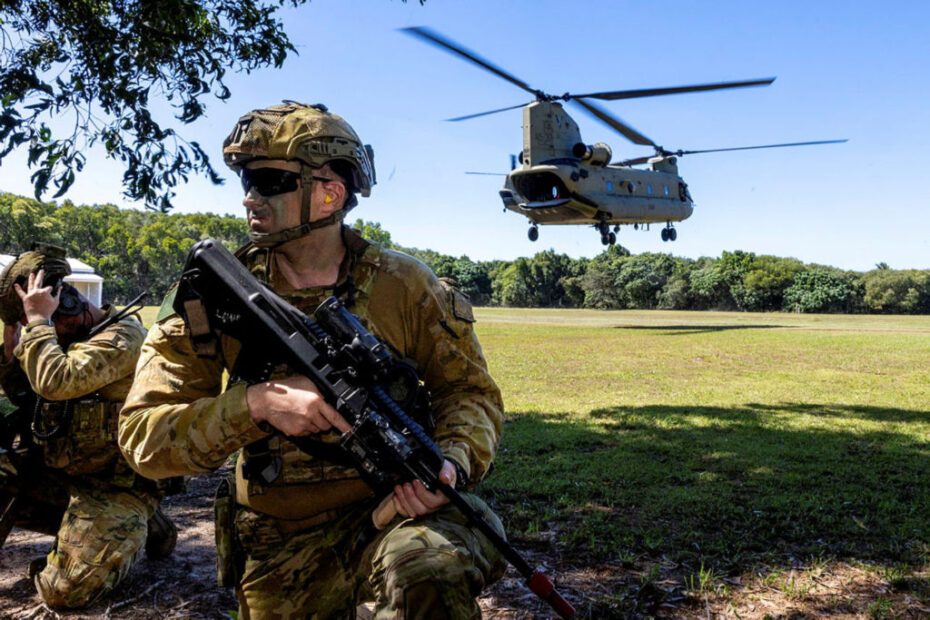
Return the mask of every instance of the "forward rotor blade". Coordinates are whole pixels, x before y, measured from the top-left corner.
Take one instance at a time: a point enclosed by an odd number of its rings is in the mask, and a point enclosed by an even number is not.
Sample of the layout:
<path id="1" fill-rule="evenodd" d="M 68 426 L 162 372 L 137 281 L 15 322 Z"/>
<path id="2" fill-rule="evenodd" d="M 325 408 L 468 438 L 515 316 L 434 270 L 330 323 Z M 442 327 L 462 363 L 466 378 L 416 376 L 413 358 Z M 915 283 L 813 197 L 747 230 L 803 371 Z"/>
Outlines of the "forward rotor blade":
<path id="1" fill-rule="evenodd" d="M 575 99 L 575 102 L 597 118 L 620 133 L 629 140 L 636 144 L 652 146 L 658 148 L 654 142 L 600 108 L 589 102 Z"/>
<path id="2" fill-rule="evenodd" d="M 472 175 L 478 175 L 499 176 L 507 176 L 507 173 L 484 172 L 474 171 L 466 171 L 465 174 Z"/>
<path id="3" fill-rule="evenodd" d="M 570 95 L 573 99 L 584 98 L 593 98 L 605 100 L 615 100 L 657 96 L 724 89 L 758 86 L 766 86 L 772 83 L 776 77 L 730 82 L 711 83 L 661 88 L 614 91 L 574 95 Z"/>
<path id="4" fill-rule="evenodd" d="M 445 119 L 450 122 L 455 122 L 474 118 L 493 114 L 524 107 L 528 104 L 524 103 L 516 105 L 494 110 L 458 117 Z"/>
<path id="5" fill-rule="evenodd" d="M 401 31 L 430 43 L 451 53 L 456 54 L 482 67 L 524 90 L 536 95 L 536 91 L 527 84 L 460 45 L 425 27 L 410 27 L 400 29 Z"/>
<path id="6" fill-rule="evenodd" d="M 844 143 L 848 141 L 847 139 L 842 139 L 838 140 L 833 140 L 813 141 L 775 144 L 751 146 L 713 149 L 695 150 L 678 150 L 673 153 L 679 156 L 693 154 L 715 152 L 732 151 L 758 149 L 787 147 L 824 144 L 840 143 Z"/>

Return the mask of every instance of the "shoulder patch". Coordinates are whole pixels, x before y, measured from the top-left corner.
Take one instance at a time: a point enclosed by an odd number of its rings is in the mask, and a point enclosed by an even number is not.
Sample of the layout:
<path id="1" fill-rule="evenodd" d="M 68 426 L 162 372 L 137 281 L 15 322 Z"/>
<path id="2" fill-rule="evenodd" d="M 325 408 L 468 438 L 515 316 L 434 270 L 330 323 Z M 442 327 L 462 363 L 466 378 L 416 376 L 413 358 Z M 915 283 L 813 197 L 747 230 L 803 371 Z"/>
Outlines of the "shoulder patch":
<path id="1" fill-rule="evenodd" d="M 154 322 L 160 322 L 171 316 L 177 314 L 173 307 L 174 302 L 177 292 L 177 285 L 174 285 L 164 299 L 159 309 L 159 311 Z"/>
<path id="2" fill-rule="evenodd" d="M 459 289 L 456 282 L 452 278 L 440 277 L 439 281 L 447 296 L 447 301 L 450 310 L 455 318 L 470 323 L 476 322 L 473 312 L 473 308 L 468 296 Z"/>

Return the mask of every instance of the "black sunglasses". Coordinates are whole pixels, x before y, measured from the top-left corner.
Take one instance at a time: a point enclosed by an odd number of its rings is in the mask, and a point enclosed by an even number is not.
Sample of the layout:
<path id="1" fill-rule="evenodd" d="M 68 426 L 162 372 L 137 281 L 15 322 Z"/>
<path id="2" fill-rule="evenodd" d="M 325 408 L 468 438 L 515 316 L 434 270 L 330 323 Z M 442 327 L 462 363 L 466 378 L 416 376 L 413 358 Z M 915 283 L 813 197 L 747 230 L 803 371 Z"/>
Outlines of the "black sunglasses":
<path id="1" fill-rule="evenodd" d="M 252 187 L 263 197 L 270 197 L 281 194 L 293 192 L 298 188 L 298 181 L 301 177 L 300 173 L 274 168 L 243 168 L 239 176 L 244 193 L 248 193 Z M 323 177 L 313 176 L 311 179 L 322 182 L 329 182 L 333 179 Z"/>

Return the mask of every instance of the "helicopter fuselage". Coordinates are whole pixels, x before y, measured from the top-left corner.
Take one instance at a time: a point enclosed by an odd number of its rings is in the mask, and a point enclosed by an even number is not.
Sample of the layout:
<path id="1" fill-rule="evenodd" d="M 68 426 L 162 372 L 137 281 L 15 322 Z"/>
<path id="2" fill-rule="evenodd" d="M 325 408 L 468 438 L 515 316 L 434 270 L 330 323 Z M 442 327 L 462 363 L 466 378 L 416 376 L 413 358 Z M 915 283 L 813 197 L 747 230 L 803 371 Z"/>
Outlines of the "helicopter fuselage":
<path id="1" fill-rule="evenodd" d="M 536 224 L 550 225 L 605 224 L 616 225 L 681 221 L 692 215 L 693 203 L 683 180 L 678 174 L 676 158 L 659 156 L 649 160 L 650 169 L 646 170 L 623 166 L 610 166 L 612 154 L 609 146 L 602 143 L 587 145 L 583 143 L 577 125 L 558 102 L 538 101 L 524 107 L 524 147 L 520 157 L 521 165 L 509 173 L 500 194 L 505 207 L 526 217 Z"/>
<path id="2" fill-rule="evenodd" d="M 564 160 L 558 163 L 548 163 L 516 169 L 510 173 L 500 194 L 505 207 L 526 217 L 536 224 L 596 224 L 602 221 L 615 225 L 680 221 L 688 218 L 693 212 L 693 203 L 685 183 L 681 177 L 675 174 L 658 170 L 641 170 L 628 167 L 599 167 L 587 165 L 579 161 Z"/>

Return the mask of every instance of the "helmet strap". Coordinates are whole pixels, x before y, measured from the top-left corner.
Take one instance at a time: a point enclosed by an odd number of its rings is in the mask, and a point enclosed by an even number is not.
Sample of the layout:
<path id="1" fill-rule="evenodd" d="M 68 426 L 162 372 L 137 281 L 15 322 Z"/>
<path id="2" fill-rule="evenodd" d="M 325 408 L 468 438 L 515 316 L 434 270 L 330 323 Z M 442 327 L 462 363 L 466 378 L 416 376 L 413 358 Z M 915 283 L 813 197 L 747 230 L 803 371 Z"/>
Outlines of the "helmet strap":
<path id="1" fill-rule="evenodd" d="M 249 232 L 250 239 L 257 247 L 266 248 L 276 248 L 285 243 L 309 234 L 312 230 L 332 225 L 341 221 L 345 216 L 345 208 L 334 212 L 328 216 L 314 221 L 310 221 L 312 185 L 315 181 L 312 168 L 301 162 L 301 225 L 273 233 L 263 233 Z"/>

